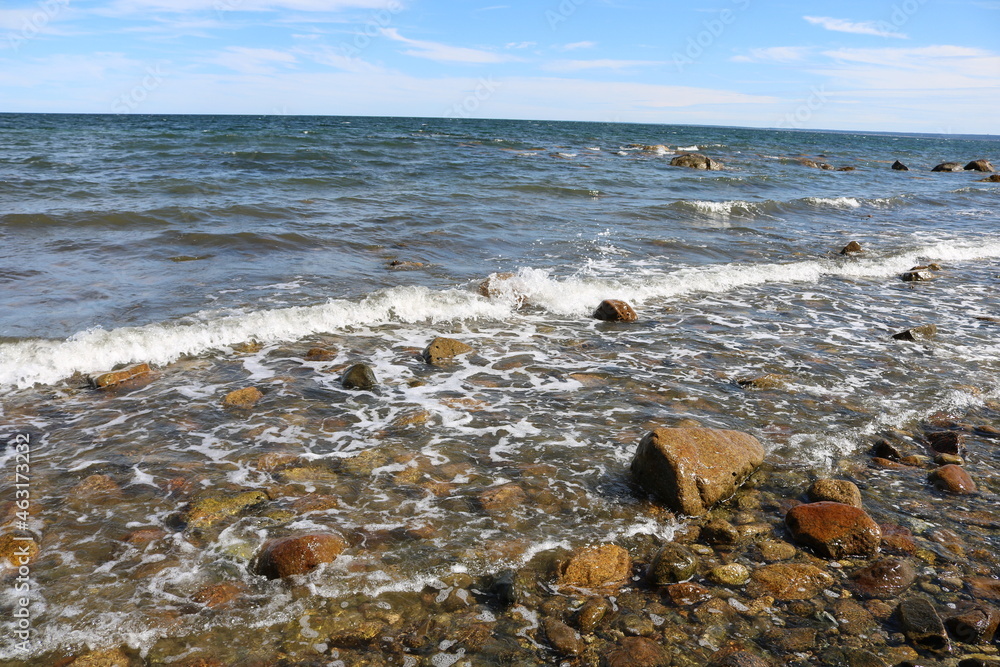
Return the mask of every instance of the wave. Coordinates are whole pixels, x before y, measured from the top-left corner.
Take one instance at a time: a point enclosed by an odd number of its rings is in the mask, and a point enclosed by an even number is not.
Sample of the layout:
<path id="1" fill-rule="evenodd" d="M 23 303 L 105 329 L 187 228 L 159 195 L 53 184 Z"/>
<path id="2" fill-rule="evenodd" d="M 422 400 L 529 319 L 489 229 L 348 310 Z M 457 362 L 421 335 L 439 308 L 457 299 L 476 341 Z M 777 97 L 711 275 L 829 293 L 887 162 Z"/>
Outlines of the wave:
<path id="1" fill-rule="evenodd" d="M 786 201 L 771 200 L 771 199 L 755 201 L 741 200 L 715 201 L 697 200 L 681 200 L 665 205 L 668 209 L 711 217 L 755 217 L 772 216 L 785 212 L 820 209 L 832 209 L 849 210 L 863 208 L 874 208 L 883 209 L 908 204 L 907 200 L 902 197 L 872 198 L 844 197 L 808 197 Z"/>
<path id="2" fill-rule="evenodd" d="M 92 328 L 63 341 L 34 339 L 0 344 L 0 386 L 23 388 L 39 383 L 51 384 L 79 372 L 92 372 L 139 361 L 166 365 L 185 355 L 196 355 L 252 339 L 267 343 L 297 340 L 310 335 L 392 323 L 423 324 L 480 320 L 509 321 L 523 302 L 555 316 L 585 317 L 605 298 L 623 299 L 641 308 L 645 304 L 704 293 L 721 293 L 772 283 L 813 283 L 829 277 L 867 279 L 892 277 L 925 260 L 952 262 L 1000 258 L 1000 240 L 979 243 L 940 242 L 881 256 L 848 259 L 839 257 L 785 263 L 729 264 L 680 268 L 670 272 L 644 271 L 641 275 L 627 267 L 613 275 L 595 276 L 588 267 L 572 277 L 553 277 L 547 269 L 522 268 L 516 275 L 493 281 L 498 294 L 491 300 L 465 289 L 434 290 L 424 287 L 396 287 L 376 292 L 359 301 L 333 300 L 320 305 L 257 311 L 220 316 L 208 313 L 182 321 L 108 330 Z"/>

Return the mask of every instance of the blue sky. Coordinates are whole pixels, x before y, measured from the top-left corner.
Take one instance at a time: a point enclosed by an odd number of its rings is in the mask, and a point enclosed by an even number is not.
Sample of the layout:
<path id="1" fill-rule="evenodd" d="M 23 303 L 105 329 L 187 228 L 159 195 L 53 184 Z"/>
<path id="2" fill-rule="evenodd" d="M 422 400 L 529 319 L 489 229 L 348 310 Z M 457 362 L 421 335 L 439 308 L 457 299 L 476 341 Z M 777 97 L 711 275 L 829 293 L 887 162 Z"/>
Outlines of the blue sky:
<path id="1" fill-rule="evenodd" d="M 814 2 L 598 0 L 449 0 L 16 0 L 0 3 L 0 111 L 35 112 L 292 114 L 436 116 L 584 120 L 947 133 L 997 133 L 1000 98 L 1000 0 L 919 0 Z"/>

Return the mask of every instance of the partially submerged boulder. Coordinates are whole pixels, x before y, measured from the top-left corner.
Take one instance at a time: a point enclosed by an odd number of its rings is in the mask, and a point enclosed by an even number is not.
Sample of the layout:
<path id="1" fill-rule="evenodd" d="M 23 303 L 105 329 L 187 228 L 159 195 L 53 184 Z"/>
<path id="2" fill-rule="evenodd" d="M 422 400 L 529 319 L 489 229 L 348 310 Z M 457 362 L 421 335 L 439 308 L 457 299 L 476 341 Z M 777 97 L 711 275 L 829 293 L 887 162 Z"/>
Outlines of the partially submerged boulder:
<path id="1" fill-rule="evenodd" d="M 739 431 L 701 428 L 659 428 L 649 433 L 641 440 L 631 464 L 632 475 L 645 490 L 675 511 L 687 515 L 702 515 L 718 502 L 732 495 L 736 490 L 763 462 L 764 448 L 754 436 Z"/>
<path id="2" fill-rule="evenodd" d="M 906 165 L 902 163 L 898 160 L 896 160 L 891 167 L 893 170 L 902 171 L 907 171 L 910 169 Z"/>
<path id="3" fill-rule="evenodd" d="M 625 322 L 632 322 L 638 319 L 637 314 L 630 304 L 621 300 L 608 299 L 601 302 L 601 303 L 593 314 L 593 318 L 604 321 Z"/>
<path id="4" fill-rule="evenodd" d="M 964 166 L 964 170 L 983 172 L 994 172 L 995 170 L 990 162 L 984 159 L 978 159 L 970 162 Z"/>
<path id="5" fill-rule="evenodd" d="M 675 166 L 705 170 L 723 170 L 723 165 L 700 153 L 687 153 L 674 157 L 670 162 L 671 166 Z"/>
<path id="6" fill-rule="evenodd" d="M 255 404 L 263 397 L 263 393 L 255 387 L 247 387 L 230 392 L 223 398 L 222 403 L 223 407 L 236 408 L 247 408 L 251 407 Z"/>
<path id="7" fill-rule="evenodd" d="M 893 334 L 892 338 L 896 340 L 909 341 L 913 341 L 924 340 L 932 338 L 937 334 L 937 326 L 933 324 L 927 324 L 918 326 Z"/>
<path id="8" fill-rule="evenodd" d="M 968 495 L 977 493 L 977 486 L 972 478 L 961 465 L 947 464 L 936 469 L 929 474 L 928 479 L 936 488 L 946 493 L 958 495 Z"/>
<path id="9" fill-rule="evenodd" d="M 858 241 L 850 241 L 840 252 L 841 255 L 846 255 L 859 254 L 863 252 L 863 248 Z"/>
<path id="10" fill-rule="evenodd" d="M 785 518 L 786 525 L 795 540 L 813 549 L 818 555 L 828 558 L 837 559 L 849 556 L 871 557 L 878 551 L 881 540 L 881 531 L 877 523 L 862 509 L 846 504 L 826 501 L 796 506 L 789 510 Z"/>
<path id="11" fill-rule="evenodd" d="M 441 337 L 436 337 L 424 350 L 422 355 L 426 362 L 433 365 L 437 365 L 444 361 L 473 351 L 472 347 L 460 341 L 451 338 Z"/>
<path id="12" fill-rule="evenodd" d="M 994 174 L 984 179 L 980 179 L 978 182 L 1000 182 L 1000 174 Z"/>
<path id="13" fill-rule="evenodd" d="M 274 579 L 307 573 L 322 564 L 331 562 L 348 546 L 341 536 L 331 533 L 318 533 L 269 540 L 264 546 L 256 562 L 256 572 L 270 579 Z"/>
<path id="14" fill-rule="evenodd" d="M 347 369 L 341 378 L 341 383 L 344 388 L 350 390 L 372 391 L 377 387 L 378 382 L 372 369 L 368 365 L 361 363 L 353 365 Z"/>
<path id="15" fill-rule="evenodd" d="M 114 386 L 133 379 L 151 373 L 150 368 L 148 364 L 140 363 L 127 368 L 114 371 L 99 373 L 88 377 L 88 382 L 92 388 L 101 389 Z"/>
<path id="16" fill-rule="evenodd" d="M 947 162 L 936 165 L 932 170 L 932 172 L 956 172 L 963 170 L 962 164 L 955 162 Z"/>
<path id="17" fill-rule="evenodd" d="M 626 581 L 631 574 L 632 562 L 628 551 L 618 545 L 604 544 L 598 546 L 582 548 L 573 553 L 559 568 L 558 581 L 560 585 L 582 588 L 601 588 L 618 587 Z"/>

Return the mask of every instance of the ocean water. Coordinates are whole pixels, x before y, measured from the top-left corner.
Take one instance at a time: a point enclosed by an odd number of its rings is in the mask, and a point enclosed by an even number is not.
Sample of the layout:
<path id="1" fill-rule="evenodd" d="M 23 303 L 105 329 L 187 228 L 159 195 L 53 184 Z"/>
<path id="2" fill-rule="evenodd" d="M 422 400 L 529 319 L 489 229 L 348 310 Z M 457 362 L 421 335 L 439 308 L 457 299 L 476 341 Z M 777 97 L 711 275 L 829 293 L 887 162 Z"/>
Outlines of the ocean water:
<path id="1" fill-rule="evenodd" d="M 42 545 L 32 573 L 33 650 L 42 656 L 125 644 L 148 655 L 230 646 L 260 635 L 284 637 L 314 608 L 424 590 L 451 575 L 485 576 L 562 550 L 645 534 L 667 541 L 684 521 L 650 512 L 629 481 L 626 469 L 639 438 L 652 427 L 693 422 L 754 433 L 765 444 L 772 467 L 812 477 L 865 467 L 872 442 L 886 432 L 915 434 L 944 418 L 988 422 L 1000 415 L 1000 187 L 977 172 L 931 173 L 938 162 L 988 159 L 1000 166 L 1000 143 L 993 137 L 904 136 L 659 125 L 397 118 L 6 115 L 0 115 L 0 438 L 11 444 L 20 433 L 31 439 L 32 514 L 27 529 Z M 253 556 L 267 537 L 328 529 L 346 535 L 350 548 L 299 590 L 251 574 Z M 926 490 L 874 472 L 865 478 L 871 512 L 902 524 L 949 506 Z M 177 518 L 199 493 L 267 490 L 267 504 L 201 531 L 185 530 Z M 983 493 L 962 503 L 969 511 L 994 507 L 1000 463 L 994 440 L 968 444 Z M 152 380 L 107 393 L 85 388 L 86 375 L 141 361 L 153 365 Z M 191 613 L 192 595 L 208 586 L 233 580 L 245 589 L 242 604 Z M 419 352 L 439 334 L 461 340 L 475 349 L 444 368 L 427 365 Z M 606 298 L 626 299 L 639 313 L 636 324 L 598 323 L 590 314 Z M 344 367 L 369 363 L 381 384 L 376 392 L 347 392 L 338 382 Z M 503 513 L 486 511 L 480 494 L 510 482 L 521 486 L 525 500 Z M 694 149 L 722 162 L 725 170 L 706 172 L 669 166 L 671 156 Z M 227 392 L 253 385 L 265 395 L 251 410 L 233 412 L 220 405 Z M 930 340 L 900 342 L 890 335 L 922 323 L 939 327 Z M 76 485 L 99 473 L 118 486 L 94 499 Z M 4 449 L 4 503 L 13 502 L 14 447 Z M 901 273 L 927 263 L 939 264 L 929 282 L 903 282 Z M 995 529 L 972 536 L 994 552 L 1000 545 Z M 800 164 L 801 157 L 855 170 L 819 170 Z M 261 457 L 267 453 L 298 461 L 273 470 Z M 0 642 L 0 660 L 20 661 L 17 646 Z M 149 541 L 128 541 L 135 530 L 160 531 Z M 865 251 L 848 257 L 838 251 L 855 239 Z M 485 297 L 478 286 L 492 274 L 497 290 Z M 325 361 L 306 357 L 315 346 L 332 351 Z M 5 610 L 17 604 L 9 586 L 0 595 Z M 774 376 L 761 390 L 744 380 Z M 898 158 L 910 172 L 889 169 Z"/>

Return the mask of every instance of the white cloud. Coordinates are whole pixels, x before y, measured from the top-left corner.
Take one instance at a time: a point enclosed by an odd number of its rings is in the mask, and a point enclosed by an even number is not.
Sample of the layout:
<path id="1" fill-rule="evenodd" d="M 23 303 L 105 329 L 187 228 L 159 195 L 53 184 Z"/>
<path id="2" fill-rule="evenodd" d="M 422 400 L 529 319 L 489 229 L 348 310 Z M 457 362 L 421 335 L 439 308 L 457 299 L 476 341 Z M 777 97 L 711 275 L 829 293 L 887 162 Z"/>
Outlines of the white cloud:
<path id="1" fill-rule="evenodd" d="M 505 49 L 522 49 L 531 48 L 537 46 L 537 42 L 531 42 L 525 41 L 523 42 L 511 42 L 505 45 Z"/>
<path id="2" fill-rule="evenodd" d="M 154 11 L 178 13 L 199 12 L 223 13 L 245 11 L 274 11 L 289 10 L 309 12 L 334 12 L 347 9 L 390 9 L 400 3 L 389 0 L 219 0 L 215 3 L 204 0 L 116 0 L 109 8 L 111 14 L 130 14 Z"/>
<path id="3" fill-rule="evenodd" d="M 595 60 L 559 60 L 546 64 L 543 68 L 550 71 L 569 72 L 598 69 L 606 69 L 619 70 L 640 67 L 660 66 L 668 63 L 661 61 L 597 59 Z"/>
<path id="4" fill-rule="evenodd" d="M 275 50 L 241 47 L 228 47 L 227 49 L 207 61 L 246 74 L 271 74 L 277 71 L 276 65 L 290 66 L 296 63 L 296 57 L 292 54 Z"/>
<path id="5" fill-rule="evenodd" d="M 892 91 L 920 91 L 924 95 L 931 91 L 992 90 L 994 97 L 1000 85 L 1000 54 L 982 49 L 948 45 L 935 45 L 918 48 L 848 49 L 825 51 L 823 55 L 835 62 L 823 65 L 812 71 L 838 79 L 838 85 L 853 88 Z"/>
<path id="6" fill-rule="evenodd" d="M 755 48 L 750 50 L 749 55 L 742 55 L 734 56 L 730 61 L 737 62 L 777 62 L 781 63 L 790 62 L 794 62 L 803 60 L 810 50 L 806 47 L 796 47 L 781 46 L 777 47 Z"/>
<path id="7" fill-rule="evenodd" d="M 883 21 L 877 21 L 853 22 L 849 20 L 827 17 L 803 16 L 803 19 L 810 23 L 820 26 L 827 30 L 855 34 L 859 34 L 893 38 L 908 39 L 907 35 L 891 30 L 895 26 Z"/>
<path id="8" fill-rule="evenodd" d="M 570 51 L 580 49 L 584 49 L 596 47 L 598 43 L 591 41 L 581 41 L 578 42 L 566 44 L 558 48 L 563 51 Z"/>
<path id="9" fill-rule="evenodd" d="M 515 59 L 511 57 L 483 50 L 452 46 L 435 42 L 409 39 L 404 37 L 394 28 L 383 28 L 381 33 L 395 41 L 397 41 L 415 48 L 403 52 L 408 55 L 440 62 L 449 62 L 481 64 L 507 62 Z"/>

